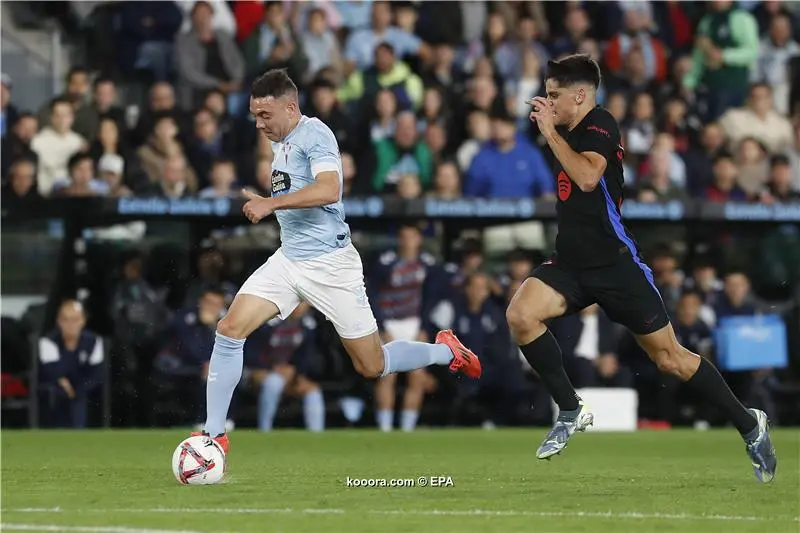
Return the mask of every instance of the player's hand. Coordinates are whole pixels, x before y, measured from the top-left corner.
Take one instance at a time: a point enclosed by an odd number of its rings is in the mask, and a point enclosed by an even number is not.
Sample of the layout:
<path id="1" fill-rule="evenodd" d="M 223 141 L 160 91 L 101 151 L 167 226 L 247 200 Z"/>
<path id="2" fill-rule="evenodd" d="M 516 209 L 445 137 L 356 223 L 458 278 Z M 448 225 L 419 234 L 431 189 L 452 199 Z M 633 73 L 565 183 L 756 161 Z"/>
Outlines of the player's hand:
<path id="1" fill-rule="evenodd" d="M 552 103 L 543 97 L 538 96 L 526 102 L 533 107 L 533 111 L 529 115 L 530 120 L 536 123 L 540 131 L 544 134 L 550 133 L 555 130 Z"/>
<path id="2" fill-rule="evenodd" d="M 262 219 L 268 216 L 274 212 L 273 202 L 271 198 L 266 198 L 258 195 L 244 188 L 242 192 L 243 197 L 248 200 L 243 207 L 243 213 L 254 225 Z"/>

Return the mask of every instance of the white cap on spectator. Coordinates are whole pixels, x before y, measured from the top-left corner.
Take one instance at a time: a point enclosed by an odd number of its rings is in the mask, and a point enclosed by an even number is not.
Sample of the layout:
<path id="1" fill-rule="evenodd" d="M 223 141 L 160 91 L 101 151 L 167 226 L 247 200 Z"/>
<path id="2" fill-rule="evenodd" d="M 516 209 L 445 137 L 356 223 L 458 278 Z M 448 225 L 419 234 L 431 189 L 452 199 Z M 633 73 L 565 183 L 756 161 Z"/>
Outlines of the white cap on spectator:
<path id="1" fill-rule="evenodd" d="M 122 157 L 116 154 L 104 154 L 100 159 L 98 163 L 98 173 L 109 172 L 115 174 L 122 174 L 124 170 L 124 161 Z"/>

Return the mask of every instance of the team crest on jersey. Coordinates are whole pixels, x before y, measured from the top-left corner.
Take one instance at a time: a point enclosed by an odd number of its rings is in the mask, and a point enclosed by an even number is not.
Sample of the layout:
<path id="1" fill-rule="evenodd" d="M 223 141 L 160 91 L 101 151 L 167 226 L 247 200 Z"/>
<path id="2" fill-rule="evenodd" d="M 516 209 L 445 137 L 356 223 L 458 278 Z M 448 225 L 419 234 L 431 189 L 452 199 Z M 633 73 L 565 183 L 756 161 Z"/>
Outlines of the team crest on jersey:
<path id="1" fill-rule="evenodd" d="M 558 174 L 557 183 L 558 197 L 562 202 L 567 201 L 571 194 L 572 190 L 572 182 L 563 170 Z"/>
<path id="2" fill-rule="evenodd" d="M 289 153 L 291 149 L 292 145 L 289 143 L 285 143 L 284 148 L 283 152 L 284 152 L 285 163 L 288 164 Z"/>

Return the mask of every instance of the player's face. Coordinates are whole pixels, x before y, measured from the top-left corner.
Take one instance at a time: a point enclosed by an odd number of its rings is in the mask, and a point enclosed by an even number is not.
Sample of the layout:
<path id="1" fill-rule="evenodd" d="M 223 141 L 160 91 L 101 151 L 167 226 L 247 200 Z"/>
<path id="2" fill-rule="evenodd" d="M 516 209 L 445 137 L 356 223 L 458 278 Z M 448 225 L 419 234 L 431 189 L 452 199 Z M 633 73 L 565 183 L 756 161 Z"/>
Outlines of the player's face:
<path id="1" fill-rule="evenodd" d="M 278 142 L 282 140 L 288 132 L 290 127 L 292 107 L 296 105 L 293 101 L 285 97 L 275 98 L 270 96 L 262 98 L 251 98 L 250 103 L 250 112 L 256 117 L 256 128 L 264 132 L 269 139 L 274 142 Z"/>
<path id="2" fill-rule="evenodd" d="M 552 104 L 555 125 L 565 125 L 570 123 L 577 115 L 579 108 L 579 99 L 581 100 L 586 97 L 580 93 L 583 89 L 572 87 L 563 87 L 556 81 L 549 79 L 546 82 L 546 90 L 548 99 Z"/>

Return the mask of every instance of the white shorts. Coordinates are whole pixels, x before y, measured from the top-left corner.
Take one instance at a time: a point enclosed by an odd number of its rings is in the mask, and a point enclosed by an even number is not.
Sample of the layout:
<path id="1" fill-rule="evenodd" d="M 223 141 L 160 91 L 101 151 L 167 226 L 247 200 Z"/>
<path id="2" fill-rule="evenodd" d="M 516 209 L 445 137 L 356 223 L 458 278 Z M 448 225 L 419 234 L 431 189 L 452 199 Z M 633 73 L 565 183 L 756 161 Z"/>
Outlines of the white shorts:
<path id="1" fill-rule="evenodd" d="M 377 331 L 377 324 L 366 293 L 361 257 L 351 243 L 346 247 L 313 259 L 293 261 L 287 258 L 280 248 L 258 269 L 243 284 L 238 293 L 253 295 L 272 302 L 278 307 L 280 319 L 286 319 L 303 300 L 325 315 L 332 322 L 340 338 L 351 339 L 364 337 Z"/>

